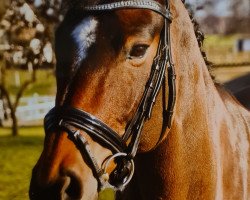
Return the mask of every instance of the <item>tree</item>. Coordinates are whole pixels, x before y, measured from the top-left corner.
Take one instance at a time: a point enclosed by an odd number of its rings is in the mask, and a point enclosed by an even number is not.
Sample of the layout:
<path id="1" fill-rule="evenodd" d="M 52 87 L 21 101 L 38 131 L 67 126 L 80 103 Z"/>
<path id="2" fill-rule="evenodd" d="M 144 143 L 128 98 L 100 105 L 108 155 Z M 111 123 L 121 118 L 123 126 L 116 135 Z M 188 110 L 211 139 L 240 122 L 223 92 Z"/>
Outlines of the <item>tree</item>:
<path id="1" fill-rule="evenodd" d="M 1 20 L 4 15 L 10 4 L 10 0 L 0 0 L 0 18 Z"/>
<path id="2" fill-rule="evenodd" d="M 13 124 L 12 127 L 12 133 L 14 136 L 18 135 L 18 125 L 16 115 L 16 110 L 20 100 L 28 86 L 36 80 L 36 69 L 46 66 L 50 66 L 54 64 L 54 60 L 51 41 L 52 35 L 48 28 L 38 20 L 28 5 L 28 4 L 21 0 L 11 1 L 9 8 L 5 12 L 0 23 L 0 45 L 1 43 L 0 55 L 3 62 L 0 66 L 1 69 L 0 86 L 1 97 L 6 98 Z M 30 71 L 30 78 L 23 83 L 19 88 L 17 93 L 16 93 L 14 101 L 12 101 L 10 91 L 7 90 L 6 81 L 6 69 L 22 69 Z"/>
<path id="3" fill-rule="evenodd" d="M 227 33 L 250 33 L 250 25 L 249 27 L 250 19 L 250 1 L 248 0 L 235 0 L 231 2 L 231 6 L 230 7 L 232 11 L 232 15 L 227 21 L 228 26 L 227 31 Z"/>
<path id="4" fill-rule="evenodd" d="M 202 28 L 204 30 L 208 33 L 221 33 L 225 34 L 240 33 L 250 33 L 250 28 L 249 24 L 250 20 L 250 0 L 219 0 L 221 1 L 215 0 L 187 0 L 187 2 L 191 2 L 192 6 L 196 11 L 195 13 Z"/>

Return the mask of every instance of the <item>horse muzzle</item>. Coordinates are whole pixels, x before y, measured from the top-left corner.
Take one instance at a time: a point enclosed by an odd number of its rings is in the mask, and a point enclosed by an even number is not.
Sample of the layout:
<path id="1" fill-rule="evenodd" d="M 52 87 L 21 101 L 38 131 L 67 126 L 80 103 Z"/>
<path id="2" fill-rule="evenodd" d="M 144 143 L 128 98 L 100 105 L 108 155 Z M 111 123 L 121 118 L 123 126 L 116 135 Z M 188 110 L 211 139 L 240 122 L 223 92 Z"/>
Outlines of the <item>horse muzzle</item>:
<path id="1" fill-rule="evenodd" d="M 55 179 L 57 180 L 51 181 L 46 181 L 42 178 L 38 176 L 38 169 L 36 166 L 33 170 L 32 177 L 30 185 L 29 194 L 30 200 L 78 200 L 87 199 L 82 197 L 84 197 L 84 195 L 83 186 L 81 178 L 75 172 L 69 171 L 64 174 L 62 174 Z M 91 198 L 91 200 L 97 199 L 95 198 Z"/>

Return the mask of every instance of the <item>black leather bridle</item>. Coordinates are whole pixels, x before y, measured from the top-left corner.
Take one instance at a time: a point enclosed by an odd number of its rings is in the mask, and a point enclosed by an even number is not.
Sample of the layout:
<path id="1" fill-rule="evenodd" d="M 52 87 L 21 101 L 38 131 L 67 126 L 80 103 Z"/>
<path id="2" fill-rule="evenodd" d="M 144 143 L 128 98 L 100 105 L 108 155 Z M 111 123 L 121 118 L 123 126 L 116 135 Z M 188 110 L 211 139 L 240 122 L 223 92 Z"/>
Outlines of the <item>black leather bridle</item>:
<path id="1" fill-rule="evenodd" d="M 104 187 L 110 186 L 122 191 L 132 178 L 134 170 L 134 164 L 133 160 L 137 152 L 143 126 L 145 121 L 150 119 L 153 107 L 160 89 L 162 87 L 163 103 L 163 125 L 161 134 L 158 143 L 163 139 L 166 129 L 171 127 L 172 116 L 176 98 L 175 85 L 175 74 L 174 65 L 172 61 L 170 38 L 170 24 L 172 20 L 168 0 L 165 7 L 157 2 L 150 0 L 130 0 L 128 1 L 122 1 L 106 4 L 101 4 L 90 6 L 81 6 L 77 8 L 90 13 L 96 13 L 112 11 L 122 9 L 146 9 L 154 11 L 164 17 L 164 26 L 161 33 L 161 37 L 158 46 L 157 53 L 152 65 L 151 72 L 146 85 L 142 98 L 136 111 L 132 119 L 128 125 L 125 132 L 122 137 L 103 122 L 91 114 L 79 109 L 65 106 L 55 107 L 45 116 L 45 132 L 54 131 L 60 129 L 67 132 L 71 140 L 75 143 L 90 166 L 99 184 L 99 191 Z M 113 155 L 104 162 L 104 166 L 99 167 L 94 156 L 91 152 L 87 141 L 81 131 L 85 132 L 97 142 L 112 151 Z M 115 169 L 108 178 L 106 171 L 106 167 L 113 158 L 117 165 Z M 168 85 L 168 103 L 166 106 L 166 81 Z M 168 80 L 165 76 L 167 68 Z"/>

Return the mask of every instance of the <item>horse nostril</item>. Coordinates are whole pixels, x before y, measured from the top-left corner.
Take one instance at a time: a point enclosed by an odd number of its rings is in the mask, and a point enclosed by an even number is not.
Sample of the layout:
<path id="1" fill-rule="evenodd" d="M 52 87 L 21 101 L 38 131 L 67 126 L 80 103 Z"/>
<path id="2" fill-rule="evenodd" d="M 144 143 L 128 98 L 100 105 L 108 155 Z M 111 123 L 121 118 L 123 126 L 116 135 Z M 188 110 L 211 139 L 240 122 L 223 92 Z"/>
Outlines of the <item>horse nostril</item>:
<path id="1" fill-rule="evenodd" d="M 81 199 L 81 198 L 83 194 L 83 190 L 82 183 L 80 177 L 78 177 L 75 173 L 70 171 L 70 172 L 65 173 L 67 174 L 66 176 L 65 183 L 62 189 L 62 193 L 66 196 L 71 199 Z M 67 199 L 66 197 L 65 199 Z"/>
<path id="2" fill-rule="evenodd" d="M 52 182 L 50 181 L 44 182 L 42 183 L 35 178 L 37 176 L 32 176 L 29 194 L 31 200 L 61 200 L 78 200 L 82 199 L 83 193 L 83 189 L 82 184 L 79 177 L 73 172 L 67 172 L 62 175 Z"/>

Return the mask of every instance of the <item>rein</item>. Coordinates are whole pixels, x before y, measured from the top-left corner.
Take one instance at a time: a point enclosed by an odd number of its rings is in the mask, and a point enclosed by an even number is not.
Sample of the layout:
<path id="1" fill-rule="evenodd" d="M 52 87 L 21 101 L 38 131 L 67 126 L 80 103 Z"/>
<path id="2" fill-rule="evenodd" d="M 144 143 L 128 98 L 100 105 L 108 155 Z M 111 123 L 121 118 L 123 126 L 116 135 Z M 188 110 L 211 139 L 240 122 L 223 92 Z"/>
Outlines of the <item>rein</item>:
<path id="1" fill-rule="evenodd" d="M 134 158 L 137 152 L 144 123 L 151 118 L 151 113 L 160 89 L 162 88 L 163 100 L 163 122 L 162 131 L 157 145 L 161 142 L 165 134 L 166 129 L 171 127 L 171 124 L 176 97 L 175 74 L 174 65 L 172 60 L 170 38 L 170 24 L 172 19 L 168 2 L 166 7 L 156 2 L 149 0 L 135 1 L 126 1 L 89 6 L 81 6 L 77 9 L 90 13 L 107 12 L 122 9 L 146 9 L 154 11 L 164 17 L 164 26 L 161 33 L 161 37 L 158 46 L 157 53 L 152 65 L 150 75 L 146 84 L 144 92 L 138 107 L 131 121 L 128 125 L 125 132 L 122 137 L 106 124 L 91 114 L 79 109 L 65 106 L 58 106 L 49 111 L 45 118 L 44 124 L 46 132 L 53 131 L 60 129 L 66 131 L 71 139 L 77 146 L 79 150 L 87 161 L 91 168 L 94 175 L 98 182 L 98 190 L 100 191 L 106 188 L 113 188 L 117 191 L 123 191 L 132 178 L 134 171 Z M 103 166 L 98 166 L 95 158 L 90 150 L 88 142 L 80 131 L 85 132 L 95 141 L 112 151 L 113 155 L 107 158 L 104 162 Z M 110 175 L 105 171 L 112 160 L 116 162 L 116 168 Z M 166 83 L 167 81 L 169 93 L 167 106 L 166 103 Z M 164 77 L 167 69 L 168 78 Z"/>

